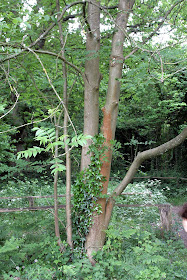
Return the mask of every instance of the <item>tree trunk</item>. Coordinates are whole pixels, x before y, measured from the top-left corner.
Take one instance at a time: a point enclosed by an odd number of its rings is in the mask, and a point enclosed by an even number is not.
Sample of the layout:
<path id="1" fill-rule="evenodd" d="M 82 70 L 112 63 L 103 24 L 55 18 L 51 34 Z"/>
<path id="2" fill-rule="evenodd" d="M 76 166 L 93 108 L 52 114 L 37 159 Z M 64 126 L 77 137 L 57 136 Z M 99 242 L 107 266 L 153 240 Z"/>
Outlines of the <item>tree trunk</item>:
<path id="1" fill-rule="evenodd" d="M 147 150 L 138 154 L 135 158 L 128 171 L 122 182 L 118 185 L 107 202 L 103 199 L 99 199 L 100 204 L 105 206 L 104 210 L 105 212 L 100 215 L 94 216 L 94 222 L 87 237 L 86 247 L 89 259 L 93 265 L 94 261 L 92 257 L 92 252 L 100 249 L 104 245 L 105 237 L 105 231 L 108 226 L 112 212 L 116 196 L 120 195 L 125 188 L 132 180 L 139 167 L 145 160 L 161 155 L 166 152 L 178 146 L 183 142 L 184 142 L 187 137 L 187 127 L 185 127 L 181 133 L 177 136 L 171 140 L 155 148 Z"/>
<path id="2" fill-rule="evenodd" d="M 120 84 L 119 80 L 122 76 L 123 60 L 123 47 L 125 36 L 125 32 L 129 15 L 134 3 L 134 0 L 121 0 L 118 7 L 119 11 L 116 21 L 116 30 L 117 30 L 114 34 L 112 42 L 112 50 L 110 60 L 109 81 L 105 107 L 102 109 L 103 113 L 103 124 L 101 129 L 103 134 L 105 138 L 105 145 L 107 146 L 107 150 L 105 154 L 108 160 L 104 161 L 101 169 L 101 173 L 106 179 L 103 186 L 102 194 L 107 194 L 107 191 L 110 173 L 111 165 L 112 154 L 111 145 L 111 140 L 113 140 L 115 135 L 117 115 L 118 113 L 118 106 L 120 91 Z M 88 256 L 92 263 L 94 263 L 92 256 L 92 252 L 99 250 L 103 246 L 105 239 L 105 230 L 107 229 L 110 218 L 110 211 L 106 211 L 106 199 L 101 198 L 97 201 L 101 206 L 103 212 L 99 215 L 94 215 L 93 220 L 93 224 L 91 228 L 87 237 L 86 244 L 86 248 Z M 112 198 L 109 204 L 112 209 L 113 203 Z"/>
<path id="3" fill-rule="evenodd" d="M 86 45 L 87 55 L 85 65 L 85 74 L 84 81 L 85 85 L 84 96 L 84 134 L 93 136 L 98 133 L 99 115 L 99 88 L 101 77 L 99 70 L 99 61 L 100 39 L 100 14 L 99 1 L 94 0 L 90 3 L 88 3 L 87 15 L 84 15 L 85 19 L 85 23 L 87 24 L 87 36 Z M 86 144 L 82 149 L 81 170 L 87 168 L 90 162 L 90 155 L 87 154 L 89 145 L 91 143 L 89 139 Z"/>
<path id="4" fill-rule="evenodd" d="M 118 8 L 119 10 L 116 20 L 115 32 L 112 41 L 112 49 L 110 58 L 109 79 L 105 107 L 102 109 L 103 113 L 103 122 L 101 130 L 105 138 L 105 142 L 104 145 L 108 148 L 104 156 L 107 157 L 108 161 L 103 161 L 101 173 L 106 179 L 106 180 L 103 184 L 102 194 L 107 194 L 108 185 L 110 173 L 112 156 L 111 141 L 115 138 L 116 123 L 118 112 L 118 106 L 120 91 L 120 84 L 119 80 L 122 76 L 123 63 L 124 59 L 123 54 L 123 46 L 126 33 L 127 22 L 131 11 L 136 0 L 120 0 Z M 85 65 L 85 76 L 84 80 L 85 84 L 85 96 L 84 119 L 84 134 L 86 134 L 94 136 L 98 131 L 99 116 L 98 113 L 99 108 L 98 103 L 98 93 L 101 76 L 99 72 L 99 59 L 96 55 L 99 50 L 99 5 L 97 1 L 88 4 L 88 17 L 85 16 L 85 22 L 88 28 L 87 35 L 87 59 Z M 173 146 L 178 145 L 181 140 L 177 138 L 167 145 L 163 146 L 140 153 L 137 156 L 134 160 L 122 183 L 117 187 L 111 197 L 107 200 L 103 198 L 98 199 L 98 204 L 101 204 L 102 213 L 97 216 L 96 212 L 93 216 L 93 223 L 86 238 L 86 242 L 85 246 L 89 259 L 93 265 L 94 261 L 92 257 L 92 252 L 98 250 L 103 247 L 105 240 L 105 230 L 107 229 L 110 219 L 114 203 L 115 196 L 119 195 L 131 180 L 142 162 L 147 159 L 161 154 L 165 152 Z M 82 150 L 81 168 L 82 170 L 88 166 L 90 162 L 90 155 L 87 154 L 90 142 L 88 141 L 86 146 Z"/>

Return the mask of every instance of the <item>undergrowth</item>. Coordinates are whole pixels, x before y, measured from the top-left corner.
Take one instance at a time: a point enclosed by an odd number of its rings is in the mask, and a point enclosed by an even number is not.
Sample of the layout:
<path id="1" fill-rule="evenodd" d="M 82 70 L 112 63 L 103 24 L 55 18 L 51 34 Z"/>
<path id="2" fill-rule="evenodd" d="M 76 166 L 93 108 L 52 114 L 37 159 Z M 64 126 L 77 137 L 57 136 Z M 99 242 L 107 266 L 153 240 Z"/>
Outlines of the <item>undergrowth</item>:
<path id="1" fill-rule="evenodd" d="M 184 280 L 187 276 L 187 260 L 186 249 L 180 239 L 172 232 L 167 235 L 162 236 L 159 230 L 152 225 L 152 220 L 156 223 L 159 221 L 159 215 L 155 208 L 146 208 L 134 210 L 130 208 L 120 208 L 116 206 L 108 229 L 106 242 L 102 250 L 95 254 L 96 265 L 92 266 L 89 261 L 85 256 L 81 257 L 76 251 L 72 252 L 68 247 L 65 241 L 66 240 L 64 223 L 65 223 L 65 214 L 63 209 L 59 212 L 61 237 L 65 247 L 64 252 L 60 252 L 54 232 L 54 227 L 53 214 L 49 211 L 18 212 L 14 213 L 3 213 L 0 218 L 0 279 L 5 280 L 10 280 L 14 279 L 18 280 L 61 280 L 65 279 L 69 280 L 74 279 L 79 280 L 97 280 L 101 279 L 114 280 L 152 280 L 156 279 L 160 280 L 165 279 L 169 280 L 178 279 Z M 124 196 L 119 199 L 120 203 L 143 204 L 149 203 L 166 202 L 166 198 L 160 190 L 159 183 L 155 181 L 147 183 L 131 184 L 126 191 L 136 193 L 138 195 Z M 3 195 L 29 195 L 28 187 L 30 186 L 32 190 L 32 194 L 51 194 L 53 186 L 42 181 L 37 183 L 36 180 L 30 180 L 28 184 L 19 182 L 14 184 L 10 181 L 10 187 L 3 190 Z M 115 186 L 116 182 L 111 182 L 111 191 Z M 13 206 L 17 206 L 18 201 L 13 201 Z M 46 203 L 46 201 L 40 201 L 40 203 Z M 61 187 L 63 191 L 64 186 Z"/>

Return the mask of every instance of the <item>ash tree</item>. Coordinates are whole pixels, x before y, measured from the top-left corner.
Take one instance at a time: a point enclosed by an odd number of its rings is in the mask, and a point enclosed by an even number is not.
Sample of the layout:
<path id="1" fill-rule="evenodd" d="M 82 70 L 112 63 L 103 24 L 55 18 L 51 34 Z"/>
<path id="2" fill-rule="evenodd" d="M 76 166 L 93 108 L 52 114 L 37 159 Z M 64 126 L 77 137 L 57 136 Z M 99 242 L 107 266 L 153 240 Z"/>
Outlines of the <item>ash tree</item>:
<path id="1" fill-rule="evenodd" d="M 71 118 L 76 121 L 76 116 L 83 118 L 82 129 L 84 135 L 92 136 L 92 139 L 88 139 L 82 149 L 81 160 L 81 174 L 75 185 L 75 201 L 77 205 L 77 214 L 76 225 L 81 233 L 81 219 L 85 219 L 84 212 L 87 211 L 87 226 L 82 232 L 81 237 L 90 260 L 93 264 L 92 252 L 101 249 L 105 241 L 105 231 L 108 227 L 115 202 L 115 197 L 120 195 L 125 188 L 131 181 L 142 163 L 146 160 L 163 154 L 179 145 L 186 139 L 187 129 L 184 123 L 180 134 L 162 145 L 138 153 L 128 170 L 124 178 L 111 195 L 107 197 L 107 192 L 110 175 L 112 156 L 120 99 L 120 87 L 126 83 L 125 74 L 129 70 L 127 66 L 129 61 L 133 62 L 133 58 L 143 53 L 148 61 L 154 58 L 157 65 L 157 82 L 163 85 L 167 78 L 185 70 L 181 63 L 174 61 L 176 68 L 167 68 L 167 74 L 165 65 L 174 58 L 165 56 L 166 49 L 173 49 L 178 45 L 181 52 L 181 61 L 185 61 L 185 48 L 183 44 L 185 28 L 186 10 L 185 0 L 171 1 L 138 0 L 100 1 L 95 0 L 70 2 L 56 0 L 56 2 L 46 1 L 38 1 L 30 7 L 24 5 L 22 1 L 15 3 L 11 0 L 8 12 L 3 6 L 0 18 L 1 22 L 1 58 L 0 56 L 2 88 L 7 95 L 3 95 L 5 102 L 11 96 L 13 105 L 8 105 L 4 117 L 13 112 L 18 116 L 19 102 L 25 101 L 39 111 L 28 112 L 26 122 L 32 124 L 47 116 L 42 112 L 57 108 L 62 110 L 55 122 L 55 128 L 59 127 L 63 118 L 64 136 L 69 133 L 67 129 L 69 123 L 73 126 Z M 72 248 L 72 227 L 70 198 L 71 190 L 71 171 L 70 152 L 67 139 L 65 139 L 67 190 L 66 202 L 67 206 L 67 242 Z M 161 33 L 167 33 L 168 39 L 163 45 Z M 81 97 L 81 92 L 84 92 L 83 103 Z M 79 199 L 84 192 L 85 199 Z M 57 176 L 54 183 L 57 184 Z M 151 75 L 149 70 L 147 76 Z M 102 92 L 102 97 L 98 94 Z"/>

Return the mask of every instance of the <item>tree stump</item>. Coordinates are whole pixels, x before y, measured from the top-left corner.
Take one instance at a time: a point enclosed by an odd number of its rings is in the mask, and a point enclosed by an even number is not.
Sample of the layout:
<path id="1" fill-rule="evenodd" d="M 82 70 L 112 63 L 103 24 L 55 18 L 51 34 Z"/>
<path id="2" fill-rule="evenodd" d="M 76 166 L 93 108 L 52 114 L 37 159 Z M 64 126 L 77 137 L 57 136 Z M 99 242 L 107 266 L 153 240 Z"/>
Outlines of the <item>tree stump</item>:
<path id="1" fill-rule="evenodd" d="M 170 230 L 172 225 L 172 221 L 171 206 L 169 205 L 161 205 L 163 206 L 159 206 L 160 216 L 161 223 L 161 227 L 162 231 L 168 231 Z"/>

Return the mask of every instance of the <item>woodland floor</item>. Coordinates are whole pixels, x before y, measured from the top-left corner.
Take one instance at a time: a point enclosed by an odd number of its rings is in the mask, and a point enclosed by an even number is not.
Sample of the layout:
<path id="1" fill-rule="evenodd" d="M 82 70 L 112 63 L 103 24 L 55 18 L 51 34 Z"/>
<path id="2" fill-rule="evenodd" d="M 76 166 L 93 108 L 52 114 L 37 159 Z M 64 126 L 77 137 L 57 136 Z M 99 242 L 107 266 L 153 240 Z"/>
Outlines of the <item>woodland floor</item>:
<path id="1" fill-rule="evenodd" d="M 185 232 L 182 226 L 182 221 L 178 214 L 182 207 L 183 206 L 174 206 L 171 208 L 172 212 L 173 224 L 173 228 L 176 233 L 183 241 L 186 248 L 187 248 L 187 232 Z"/>

